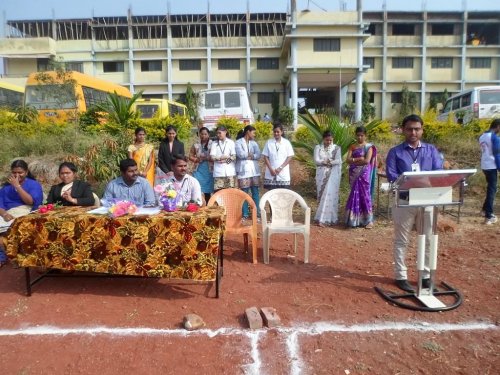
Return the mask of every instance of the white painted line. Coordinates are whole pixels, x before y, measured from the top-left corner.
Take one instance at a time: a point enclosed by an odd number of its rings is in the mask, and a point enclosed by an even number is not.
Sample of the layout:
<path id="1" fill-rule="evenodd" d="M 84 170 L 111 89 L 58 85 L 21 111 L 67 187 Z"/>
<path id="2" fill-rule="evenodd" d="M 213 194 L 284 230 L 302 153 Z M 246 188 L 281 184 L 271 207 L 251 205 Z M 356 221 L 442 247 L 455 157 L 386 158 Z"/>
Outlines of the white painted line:
<path id="1" fill-rule="evenodd" d="M 298 342 L 298 332 L 293 332 L 288 335 L 286 342 L 290 363 L 291 370 L 290 375 L 299 375 L 303 373 L 303 363 L 300 357 L 300 353 L 299 352 L 300 346 Z"/>
<path id="2" fill-rule="evenodd" d="M 52 335 L 56 336 L 75 335 L 93 335 L 130 336 L 179 336 L 184 337 L 205 335 L 209 337 L 214 337 L 220 335 L 245 335 L 254 340 L 254 335 L 259 338 L 261 333 L 267 333 L 266 329 L 252 331 L 236 328 L 202 329 L 194 331 L 189 331 L 182 329 L 172 329 L 129 327 L 108 327 L 102 326 L 92 327 L 65 328 L 50 326 L 36 326 L 14 329 L 0 329 L 0 336 L 35 336 Z M 417 322 L 410 323 L 406 322 L 391 322 L 351 325 L 345 325 L 328 322 L 318 322 L 307 325 L 300 325 L 292 327 L 281 327 L 276 329 L 279 333 L 288 334 L 297 333 L 309 335 L 315 335 L 332 332 L 337 333 L 350 333 L 392 331 L 419 331 L 423 332 L 434 331 L 455 331 L 494 330 L 499 328 L 494 324 L 481 322 L 455 323 L 439 323 Z"/>
<path id="3" fill-rule="evenodd" d="M 245 335 L 250 338 L 251 350 L 251 355 L 253 363 L 242 366 L 245 375 L 262 375 L 261 366 L 260 353 L 258 345 L 259 345 L 260 336 L 263 331 L 254 331 L 246 332 Z"/>

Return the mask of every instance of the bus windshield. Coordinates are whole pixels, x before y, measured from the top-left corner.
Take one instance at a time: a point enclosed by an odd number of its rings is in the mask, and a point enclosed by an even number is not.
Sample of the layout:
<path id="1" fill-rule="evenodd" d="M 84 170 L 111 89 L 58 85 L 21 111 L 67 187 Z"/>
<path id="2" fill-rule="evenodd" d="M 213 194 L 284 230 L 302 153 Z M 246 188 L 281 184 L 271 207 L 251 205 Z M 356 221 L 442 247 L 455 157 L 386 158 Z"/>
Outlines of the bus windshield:
<path id="1" fill-rule="evenodd" d="M 140 104 L 136 105 L 137 110 L 141 112 L 141 118 L 153 118 L 159 109 L 159 105 L 151 104 L 146 105 Z"/>
<path id="2" fill-rule="evenodd" d="M 61 85 L 53 84 L 51 85 L 47 85 L 27 86 L 25 92 L 26 104 L 39 110 L 42 109 L 71 109 L 77 106 L 75 94 L 73 86 L 69 85 Z"/>

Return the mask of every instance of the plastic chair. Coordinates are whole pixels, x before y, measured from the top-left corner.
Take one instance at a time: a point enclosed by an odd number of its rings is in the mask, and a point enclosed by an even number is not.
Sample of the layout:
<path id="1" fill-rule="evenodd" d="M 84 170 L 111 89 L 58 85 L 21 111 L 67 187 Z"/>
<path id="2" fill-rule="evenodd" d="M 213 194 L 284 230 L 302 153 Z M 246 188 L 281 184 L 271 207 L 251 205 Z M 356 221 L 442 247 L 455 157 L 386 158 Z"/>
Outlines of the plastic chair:
<path id="1" fill-rule="evenodd" d="M 244 245 L 245 253 L 248 253 L 248 236 L 250 235 L 252 242 L 252 249 L 253 263 L 257 263 L 257 219 L 256 206 L 252 198 L 244 192 L 238 189 L 232 188 L 220 190 L 213 195 L 211 197 L 206 206 L 212 206 L 216 204 L 224 207 L 226 212 L 225 233 L 239 234 L 243 234 L 244 240 Z M 252 225 L 242 225 L 242 208 L 245 201 L 249 204 L 252 214 Z"/>
<path id="2" fill-rule="evenodd" d="M 294 249 L 295 257 L 297 257 L 297 234 L 302 233 L 304 236 L 304 263 L 308 263 L 309 259 L 310 218 L 311 214 L 311 209 L 300 195 L 293 191 L 288 189 L 274 189 L 265 193 L 262 197 L 259 204 L 260 208 L 263 234 L 263 245 L 264 263 L 269 263 L 269 250 L 270 238 L 273 233 L 294 233 Z M 297 201 L 305 213 L 305 218 L 304 223 L 297 223 L 293 221 L 293 207 Z M 269 203 L 271 210 L 271 219 L 268 223 L 267 217 L 267 213 L 265 209 L 266 203 Z"/>

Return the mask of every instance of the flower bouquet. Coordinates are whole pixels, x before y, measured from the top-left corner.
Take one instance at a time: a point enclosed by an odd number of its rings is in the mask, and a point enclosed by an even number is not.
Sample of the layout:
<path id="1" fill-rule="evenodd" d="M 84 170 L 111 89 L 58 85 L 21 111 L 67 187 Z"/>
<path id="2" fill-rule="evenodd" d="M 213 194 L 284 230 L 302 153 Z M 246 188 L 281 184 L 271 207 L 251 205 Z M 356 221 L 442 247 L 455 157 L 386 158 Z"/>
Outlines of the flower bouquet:
<path id="1" fill-rule="evenodd" d="M 159 199 L 160 203 L 162 204 L 165 211 L 172 212 L 177 210 L 177 206 L 179 198 L 179 196 L 173 185 L 170 183 L 162 183 L 164 184 L 159 184 L 154 187 L 154 191 L 159 194 L 160 194 Z"/>
<path id="2" fill-rule="evenodd" d="M 137 207 L 134 203 L 129 201 L 124 200 L 122 201 L 116 201 L 108 210 L 111 216 L 115 218 L 118 217 L 123 216 L 127 214 L 132 214 L 136 212 L 137 208 Z"/>
<path id="3" fill-rule="evenodd" d="M 53 204 L 51 203 L 46 203 L 40 206 L 39 205 L 38 211 L 39 213 L 44 214 L 46 213 L 62 206 L 60 203 Z"/>

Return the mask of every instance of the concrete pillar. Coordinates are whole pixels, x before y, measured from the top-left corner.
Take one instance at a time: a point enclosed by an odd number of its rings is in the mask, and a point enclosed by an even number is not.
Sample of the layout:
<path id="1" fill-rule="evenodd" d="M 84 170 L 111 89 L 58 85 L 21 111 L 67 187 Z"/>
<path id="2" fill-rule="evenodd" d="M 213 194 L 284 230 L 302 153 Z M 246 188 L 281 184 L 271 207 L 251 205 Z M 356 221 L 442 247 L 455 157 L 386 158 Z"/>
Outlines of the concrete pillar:
<path id="1" fill-rule="evenodd" d="M 427 76 L 426 72 L 427 72 L 426 66 L 427 50 L 426 46 L 427 44 L 427 31 L 428 23 L 427 16 L 427 12 L 424 8 L 423 14 L 422 35 L 421 41 L 422 47 L 421 70 L 421 84 L 420 107 L 420 111 L 422 114 L 425 110 L 426 99 L 426 84 Z"/>
<path id="2" fill-rule="evenodd" d="M 362 95 L 363 73 L 363 38 L 360 36 L 357 41 L 357 62 L 356 85 L 356 90 L 355 97 L 356 101 L 355 106 L 355 121 L 360 122 L 362 118 Z M 359 27 L 359 32 L 363 34 L 364 30 L 362 12 L 362 0 L 357 0 L 357 7 Z"/>
<path id="3" fill-rule="evenodd" d="M 291 43 L 291 63 L 292 69 L 290 77 L 291 87 L 290 86 L 291 94 L 291 108 L 293 108 L 293 128 L 296 129 L 298 125 L 298 84 L 297 61 L 297 41 L 294 37 L 296 30 L 297 17 L 296 0 L 291 0 L 291 13 L 292 25 L 291 34 L 292 38 Z"/>
<path id="4" fill-rule="evenodd" d="M 131 93 L 134 94 L 135 92 L 135 77 L 134 60 L 134 56 L 133 51 L 134 45 L 132 25 L 132 11 L 130 7 L 128 10 L 127 24 L 128 22 L 128 58 L 129 80 L 129 85 Z"/>

